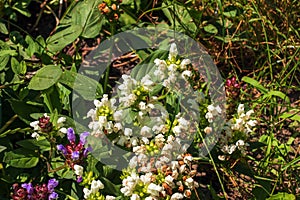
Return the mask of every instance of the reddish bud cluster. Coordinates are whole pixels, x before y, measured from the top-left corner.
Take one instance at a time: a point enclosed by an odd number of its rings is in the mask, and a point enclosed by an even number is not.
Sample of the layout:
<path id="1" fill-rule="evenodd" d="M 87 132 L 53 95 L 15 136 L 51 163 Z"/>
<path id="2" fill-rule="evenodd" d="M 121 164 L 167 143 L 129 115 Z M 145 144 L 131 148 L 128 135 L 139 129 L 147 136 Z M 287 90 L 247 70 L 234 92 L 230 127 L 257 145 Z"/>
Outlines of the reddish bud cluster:
<path id="1" fill-rule="evenodd" d="M 241 86 L 240 83 L 238 83 L 235 76 L 234 76 L 231 78 L 227 79 L 225 85 L 226 91 L 226 95 L 229 97 L 235 97 L 239 95 Z"/>
<path id="2" fill-rule="evenodd" d="M 102 14 L 106 16 L 109 20 L 109 21 L 118 20 L 120 15 L 120 12 L 118 4 L 119 4 L 123 1 L 121 0 L 116 0 L 118 1 L 113 1 L 108 3 L 104 2 L 98 5 L 98 8 L 101 13 Z"/>
<path id="3" fill-rule="evenodd" d="M 50 117 L 48 116 L 45 116 L 41 117 L 37 120 L 39 121 L 38 125 L 40 128 L 42 132 L 47 133 L 51 132 L 53 127 L 53 125 L 50 121 Z"/>

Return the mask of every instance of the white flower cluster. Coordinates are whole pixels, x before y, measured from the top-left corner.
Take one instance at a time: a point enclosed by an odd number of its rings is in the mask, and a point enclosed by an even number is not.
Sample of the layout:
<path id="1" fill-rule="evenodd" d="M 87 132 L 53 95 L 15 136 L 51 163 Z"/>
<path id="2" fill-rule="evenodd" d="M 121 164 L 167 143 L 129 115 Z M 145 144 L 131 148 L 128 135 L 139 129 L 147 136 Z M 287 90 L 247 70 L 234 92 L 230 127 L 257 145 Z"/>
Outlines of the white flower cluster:
<path id="1" fill-rule="evenodd" d="M 90 189 L 86 188 L 83 189 L 84 194 L 84 198 L 86 199 L 90 199 L 88 198 L 92 195 L 96 195 L 98 193 L 99 189 L 104 189 L 104 187 L 103 183 L 99 180 L 93 180 L 91 184 Z"/>
<path id="2" fill-rule="evenodd" d="M 220 115 L 222 112 L 222 110 L 219 105 L 215 106 L 213 105 L 209 105 L 207 108 L 208 112 L 206 113 L 205 118 L 209 121 L 207 122 L 212 123 L 216 117 Z"/>
<path id="3" fill-rule="evenodd" d="M 248 145 L 245 141 L 248 137 L 249 133 L 254 132 L 253 127 L 256 126 L 257 122 L 256 120 L 251 120 L 251 115 L 255 112 L 252 110 L 250 110 L 245 113 L 244 108 L 244 104 L 240 104 L 238 107 L 237 111 L 237 115 L 231 119 L 227 123 L 225 127 L 225 135 L 222 136 L 220 140 L 221 150 L 225 155 L 219 155 L 219 159 L 221 160 L 225 160 L 226 158 L 226 154 L 229 155 L 233 154 L 236 150 L 237 148 L 243 154 L 245 153 L 245 149 Z"/>
<path id="4" fill-rule="evenodd" d="M 191 191 L 198 187 L 198 183 L 194 179 L 194 175 L 196 174 L 196 170 L 190 168 L 193 158 L 190 154 L 187 154 L 178 156 L 178 161 L 173 161 L 169 163 L 156 168 L 152 168 L 152 171 L 146 173 L 142 175 L 138 175 L 133 169 L 128 176 L 123 179 L 122 184 L 121 192 L 126 196 L 137 200 L 143 199 L 148 200 L 157 200 L 168 199 L 177 200 L 186 198 L 190 198 L 192 193 Z"/>
<path id="5" fill-rule="evenodd" d="M 191 64 L 191 61 L 189 59 L 177 60 L 178 52 L 176 44 L 172 43 L 170 49 L 168 59 L 167 61 L 159 59 L 158 58 L 154 60 L 154 62 L 157 67 L 158 68 L 154 71 L 154 75 L 158 78 L 159 81 L 161 81 L 163 86 L 167 88 L 173 88 L 180 78 L 186 79 L 192 76 L 192 71 L 188 70 L 187 66 Z"/>

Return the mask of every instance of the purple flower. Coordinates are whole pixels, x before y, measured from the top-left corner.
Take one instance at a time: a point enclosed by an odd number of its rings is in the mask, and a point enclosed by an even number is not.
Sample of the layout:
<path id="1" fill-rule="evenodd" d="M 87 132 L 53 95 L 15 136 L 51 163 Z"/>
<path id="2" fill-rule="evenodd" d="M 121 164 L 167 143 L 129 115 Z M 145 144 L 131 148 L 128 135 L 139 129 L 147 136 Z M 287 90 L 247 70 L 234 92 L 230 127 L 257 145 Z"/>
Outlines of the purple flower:
<path id="1" fill-rule="evenodd" d="M 58 194 L 55 192 L 53 192 L 49 195 L 48 200 L 57 199 L 58 198 Z"/>
<path id="2" fill-rule="evenodd" d="M 48 191 L 51 193 L 54 192 L 54 188 L 58 185 L 58 181 L 54 178 L 52 180 L 51 178 L 48 182 L 48 186 L 47 184 Z"/>
<path id="3" fill-rule="evenodd" d="M 73 152 L 72 153 L 71 159 L 72 158 L 74 160 L 78 160 L 80 158 L 80 154 L 79 151 L 75 151 Z"/>
<path id="4" fill-rule="evenodd" d="M 77 183 L 79 183 L 83 181 L 83 180 L 82 176 L 78 176 L 76 180 Z"/>
<path id="5" fill-rule="evenodd" d="M 70 143 L 74 143 L 76 139 L 76 138 L 73 128 L 68 128 L 67 131 L 67 137 L 70 142 Z"/>
<path id="6" fill-rule="evenodd" d="M 92 151 L 92 147 L 90 146 L 88 146 L 85 150 L 84 148 L 83 155 L 85 157 L 86 157 L 88 152 L 91 152 Z"/>
<path id="7" fill-rule="evenodd" d="M 89 136 L 90 133 L 88 132 L 84 132 L 80 134 L 80 142 L 83 146 L 84 145 L 86 141 L 86 137 Z"/>
<path id="8" fill-rule="evenodd" d="M 60 145 L 57 145 L 57 149 L 63 153 L 65 156 L 67 154 L 67 150 L 62 144 L 58 144 Z"/>
<path id="9" fill-rule="evenodd" d="M 34 190 L 33 185 L 32 187 L 32 183 L 28 183 L 27 185 L 27 183 L 24 183 L 20 186 L 25 189 L 26 189 L 28 194 L 32 194 Z"/>

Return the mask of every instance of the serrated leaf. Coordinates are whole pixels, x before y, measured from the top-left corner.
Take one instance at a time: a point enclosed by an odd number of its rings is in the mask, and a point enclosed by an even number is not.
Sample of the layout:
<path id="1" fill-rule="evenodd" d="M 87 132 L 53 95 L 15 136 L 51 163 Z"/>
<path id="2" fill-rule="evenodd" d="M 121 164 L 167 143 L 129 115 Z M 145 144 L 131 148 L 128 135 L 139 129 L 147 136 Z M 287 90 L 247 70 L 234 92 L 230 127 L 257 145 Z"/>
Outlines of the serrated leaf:
<path id="1" fill-rule="evenodd" d="M 207 24 L 209 25 L 204 26 L 204 30 L 209 33 L 213 34 L 217 34 L 218 33 L 218 29 L 213 25 L 211 24 Z"/>
<path id="2" fill-rule="evenodd" d="M 14 167 L 19 168 L 30 168 L 34 167 L 38 164 L 39 160 L 39 158 L 37 154 L 35 152 L 27 150 L 22 148 L 23 149 L 18 149 L 13 151 L 7 152 L 5 154 L 3 160 L 6 163 Z"/>
<path id="3" fill-rule="evenodd" d="M 54 53 L 61 50 L 66 46 L 74 41 L 79 37 L 82 31 L 82 27 L 79 25 L 72 25 L 74 26 L 69 26 L 69 27 L 62 30 L 61 30 L 48 38 L 47 41 L 46 40 L 48 50 Z"/>
<path id="4" fill-rule="evenodd" d="M 28 86 L 29 89 L 36 90 L 43 90 L 47 89 L 56 83 L 60 78 L 62 74 L 62 71 L 60 67 L 59 66 L 49 65 L 38 70 L 37 72 L 32 78 Z"/>

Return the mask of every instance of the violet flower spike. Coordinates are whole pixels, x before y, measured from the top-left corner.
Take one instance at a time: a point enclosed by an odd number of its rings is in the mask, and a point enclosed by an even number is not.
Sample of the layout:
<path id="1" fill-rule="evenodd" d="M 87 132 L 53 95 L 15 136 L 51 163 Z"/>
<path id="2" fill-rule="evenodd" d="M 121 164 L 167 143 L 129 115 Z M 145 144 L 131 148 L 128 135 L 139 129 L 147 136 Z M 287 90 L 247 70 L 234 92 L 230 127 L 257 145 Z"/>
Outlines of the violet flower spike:
<path id="1" fill-rule="evenodd" d="M 75 151 L 73 152 L 72 153 L 71 159 L 72 158 L 74 160 L 78 160 L 80 158 L 80 154 L 79 151 Z"/>
<path id="2" fill-rule="evenodd" d="M 48 200 L 58 199 L 56 198 L 58 198 L 58 194 L 55 192 L 53 192 L 49 195 Z"/>
<path id="3" fill-rule="evenodd" d="M 67 137 L 70 143 L 74 143 L 76 139 L 76 138 L 73 128 L 68 128 L 67 131 Z"/>
<path id="4" fill-rule="evenodd" d="M 33 189 L 32 183 L 27 183 L 29 184 L 26 183 L 24 183 L 20 186 L 25 189 L 26 189 L 28 194 L 32 194 L 34 191 L 34 187 Z"/>
<path id="5" fill-rule="evenodd" d="M 83 153 L 83 157 L 87 157 L 87 153 L 92 151 L 92 147 L 90 146 L 89 146 L 85 149 L 84 149 Z"/>
<path id="6" fill-rule="evenodd" d="M 80 142 L 83 146 L 86 142 L 86 137 L 89 136 L 90 133 L 88 132 L 84 132 L 80 134 Z"/>
<path id="7" fill-rule="evenodd" d="M 52 180 L 51 178 L 48 182 L 48 186 L 47 184 L 48 191 L 51 193 L 54 192 L 54 188 L 58 185 L 58 181 L 54 178 Z"/>
<path id="8" fill-rule="evenodd" d="M 65 156 L 67 154 L 67 150 L 62 144 L 58 144 L 60 145 L 57 145 L 57 149 L 63 153 Z"/>

